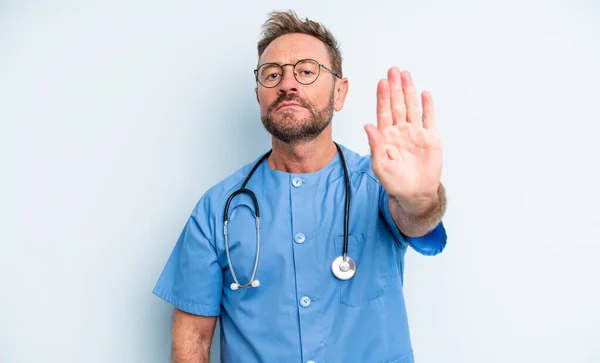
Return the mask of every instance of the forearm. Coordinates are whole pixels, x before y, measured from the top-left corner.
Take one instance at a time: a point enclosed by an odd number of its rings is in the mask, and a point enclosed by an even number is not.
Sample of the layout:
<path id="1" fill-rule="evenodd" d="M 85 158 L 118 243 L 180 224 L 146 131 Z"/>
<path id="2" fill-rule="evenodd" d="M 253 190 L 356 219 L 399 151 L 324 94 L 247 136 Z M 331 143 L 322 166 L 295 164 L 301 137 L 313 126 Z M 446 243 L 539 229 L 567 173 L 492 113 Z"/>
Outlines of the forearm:
<path id="1" fill-rule="evenodd" d="M 175 309 L 173 321 L 171 363 L 210 363 L 210 350 L 214 329 L 216 322 L 216 317 L 207 317 L 195 316 Z"/>
<path id="2" fill-rule="evenodd" d="M 434 229 L 440 222 L 446 210 L 447 201 L 444 186 L 440 183 L 436 195 L 429 197 L 416 200 L 402 200 L 396 197 L 390 196 L 389 201 L 389 208 L 391 216 L 399 230 L 408 237 L 419 237 L 424 235 Z"/>
<path id="3" fill-rule="evenodd" d="M 173 341 L 171 357 L 171 363 L 210 363 L 210 341 L 207 345 L 206 342 L 193 340 L 194 339 L 175 339 L 174 337 Z"/>

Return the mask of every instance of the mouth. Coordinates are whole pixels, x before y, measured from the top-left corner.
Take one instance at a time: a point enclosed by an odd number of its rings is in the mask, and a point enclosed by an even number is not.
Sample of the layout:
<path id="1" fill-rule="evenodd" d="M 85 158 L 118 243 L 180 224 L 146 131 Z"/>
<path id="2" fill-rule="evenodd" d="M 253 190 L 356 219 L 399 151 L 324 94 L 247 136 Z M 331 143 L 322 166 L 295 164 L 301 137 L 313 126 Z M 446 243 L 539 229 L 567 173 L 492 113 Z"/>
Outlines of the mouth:
<path id="1" fill-rule="evenodd" d="M 299 104 L 294 102 L 283 102 L 274 110 L 277 111 L 284 108 L 291 108 L 295 107 L 302 108 L 304 107 Z"/>

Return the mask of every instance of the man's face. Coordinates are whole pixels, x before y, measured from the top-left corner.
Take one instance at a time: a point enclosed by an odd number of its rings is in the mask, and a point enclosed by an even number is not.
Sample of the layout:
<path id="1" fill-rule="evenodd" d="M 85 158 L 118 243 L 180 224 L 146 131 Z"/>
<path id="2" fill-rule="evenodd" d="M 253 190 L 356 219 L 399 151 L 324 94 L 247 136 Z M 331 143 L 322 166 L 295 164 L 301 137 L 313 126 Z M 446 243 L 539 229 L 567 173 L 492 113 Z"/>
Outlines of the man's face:
<path id="1" fill-rule="evenodd" d="M 280 83 L 272 88 L 267 88 L 257 83 L 256 94 L 260 107 L 262 124 L 270 134 L 281 141 L 292 144 L 309 141 L 317 137 L 330 124 L 334 109 L 338 111 L 342 108 L 345 97 L 346 80 L 338 80 L 326 69 L 321 68 L 319 77 L 313 83 L 306 85 L 299 83 L 293 73 L 293 66 L 286 65 Z M 287 34 L 276 39 L 267 47 L 259 60 L 259 66 L 264 63 L 293 64 L 303 59 L 313 59 L 331 69 L 331 62 L 325 44 L 311 36 L 303 34 Z M 343 90 L 340 90 L 340 84 L 344 84 Z"/>

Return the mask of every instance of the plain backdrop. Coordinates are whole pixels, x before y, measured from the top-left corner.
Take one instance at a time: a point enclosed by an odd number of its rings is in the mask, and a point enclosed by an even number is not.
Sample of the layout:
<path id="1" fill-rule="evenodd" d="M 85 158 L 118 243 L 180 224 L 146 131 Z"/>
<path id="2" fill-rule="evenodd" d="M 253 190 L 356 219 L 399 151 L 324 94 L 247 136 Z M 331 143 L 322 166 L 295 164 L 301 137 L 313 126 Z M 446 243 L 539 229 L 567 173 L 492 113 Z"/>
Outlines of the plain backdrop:
<path id="1" fill-rule="evenodd" d="M 325 23 L 339 40 L 350 88 L 345 108 L 334 116 L 334 139 L 362 154 L 370 152 L 363 124 L 375 122 L 376 85 L 392 64 L 412 72 L 418 89 L 432 92 L 444 148 L 443 180 L 448 190 L 449 208 L 444 220 L 450 238 L 445 252 L 435 257 L 424 257 L 411 250 L 406 256 L 405 291 L 417 363 L 600 363 L 600 180 L 598 159 L 600 155 L 600 4 L 597 0 L 563 1 L 441 1 L 211 1 L 5 1 L 0 1 L 0 171 L 0 363 L 58 362 L 124 362 L 165 363 L 169 359 L 171 307 L 150 293 L 194 205 L 207 189 L 270 147 L 270 139 L 260 121 L 253 76 L 260 27 L 271 10 L 295 9 L 299 16 Z"/>

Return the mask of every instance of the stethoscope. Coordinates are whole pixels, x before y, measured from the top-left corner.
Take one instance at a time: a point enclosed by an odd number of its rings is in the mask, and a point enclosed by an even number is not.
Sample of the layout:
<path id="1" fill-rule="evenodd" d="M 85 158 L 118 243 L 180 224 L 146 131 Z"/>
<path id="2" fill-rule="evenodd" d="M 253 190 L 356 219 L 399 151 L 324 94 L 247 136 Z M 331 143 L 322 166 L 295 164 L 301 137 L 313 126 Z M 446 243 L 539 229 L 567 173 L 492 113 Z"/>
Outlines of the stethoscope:
<path id="1" fill-rule="evenodd" d="M 257 199 L 254 193 L 249 189 L 246 186 L 251 177 L 260 164 L 271 154 L 272 150 L 270 150 L 260 158 L 258 162 L 253 167 L 238 190 L 234 191 L 229 197 L 226 203 L 224 213 L 224 228 L 225 248 L 229 267 L 234 281 L 230 286 L 233 291 L 242 288 L 259 287 L 260 281 L 255 278 L 258 265 L 260 249 L 260 236 L 259 207 Z M 253 271 L 249 282 L 244 285 L 240 284 L 235 273 L 231 260 L 228 241 L 228 235 L 227 231 L 229 206 L 235 195 L 246 193 L 252 198 L 255 209 L 255 218 L 257 242 L 256 253 Z M 348 248 L 348 232 L 349 216 L 350 194 L 350 182 L 344 156 L 340 147 L 336 142 L 335 144 L 338 151 L 343 167 L 345 183 L 345 202 L 344 225 L 344 235 L 343 254 L 334 259 L 331 265 L 332 272 L 339 280 L 348 280 L 354 276 L 356 269 L 356 264 L 351 258 L 347 256 Z"/>

